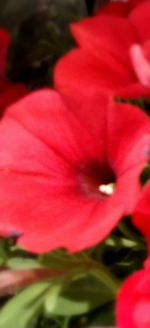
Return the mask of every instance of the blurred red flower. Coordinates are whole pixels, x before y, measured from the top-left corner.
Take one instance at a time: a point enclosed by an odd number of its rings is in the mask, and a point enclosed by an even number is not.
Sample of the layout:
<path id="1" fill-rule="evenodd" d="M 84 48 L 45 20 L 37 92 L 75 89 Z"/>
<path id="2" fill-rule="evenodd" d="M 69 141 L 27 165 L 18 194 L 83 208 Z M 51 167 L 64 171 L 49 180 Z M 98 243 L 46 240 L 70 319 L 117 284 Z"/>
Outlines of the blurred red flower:
<path id="1" fill-rule="evenodd" d="M 150 328 L 150 269 L 143 269 L 130 276 L 123 284 L 118 294 L 117 301 L 116 311 L 117 327 L 120 328 Z"/>
<path id="2" fill-rule="evenodd" d="M 131 98 L 136 98 L 144 96 L 150 97 L 150 28 L 149 24 L 150 18 L 150 1 L 145 0 L 138 4 L 133 10 L 128 17 L 123 17 L 114 15 L 106 14 L 97 15 L 91 18 L 87 18 L 71 25 L 71 30 L 74 37 L 78 44 L 78 48 L 72 50 L 57 62 L 55 69 L 54 80 L 56 88 L 66 93 L 70 92 L 70 89 L 82 96 L 87 95 L 88 90 L 91 86 L 102 87 L 111 90 L 116 97 Z"/>
<path id="3" fill-rule="evenodd" d="M 7 109 L 0 125 L 0 209 L 1 216 L 0 225 L 1 235 L 20 235 L 18 242 L 28 250 L 34 252 L 44 252 L 57 247 L 65 247 L 72 252 L 80 250 L 93 245 L 105 238 L 116 225 L 123 214 L 132 213 L 141 191 L 138 177 L 147 159 L 149 140 L 150 123 L 147 115 L 136 107 L 125 104 L 116 104 L 107 94 L 89 94 L 86 100 L 79 106 L 75 103 L 67 105 L 58 93 L 48 90 L 34 92 L 27 96 Z"/>
<path id="4" fill-rule="evenodd" d="M 0 85 L 5 82 L 6 82 L 5 69 L 6 71 L 6 62 L 7 50 L 10 43 L 10 37 L 8 33 L 5 29 L 1 28 L 0 29 Z"/>
<path id="5" fill-rule="evenodd" d="M 148 182 L 143 189 L 143 191 L 141 195 L 141 197 L 135 209 L 135 211 L 133 217 L 133 222 L 138 229 L 142 232 L 146 239 L 148 244 L 149 249 L 150 251 L 150 182 Z"/>
<path id="6" fill-rule="evenodd" d="M 95 13 L 98 14 L 106 14 L 120 16 L 126 17 L 125 16 L 129 15 L 130 11 L 140 3 L 146 0 L 129 0 L 125 1 L 119 0 L 114 0 L 116 1 L 111 1 L 109 2 L 105 5 L 99 10 Z"/>
<path id="7" fill-rule="evenodd" d="M 27 90 L 24 85 L 20 83 L 14 84 L 8 81 L 6 75 L 6 62 L 7 50 L 10 43 L 10 37 L 8 33 L 5 29 L 1 28 L 0 29 L 0 118 L 5 108 L 26 94 L 27 94 Z"/>

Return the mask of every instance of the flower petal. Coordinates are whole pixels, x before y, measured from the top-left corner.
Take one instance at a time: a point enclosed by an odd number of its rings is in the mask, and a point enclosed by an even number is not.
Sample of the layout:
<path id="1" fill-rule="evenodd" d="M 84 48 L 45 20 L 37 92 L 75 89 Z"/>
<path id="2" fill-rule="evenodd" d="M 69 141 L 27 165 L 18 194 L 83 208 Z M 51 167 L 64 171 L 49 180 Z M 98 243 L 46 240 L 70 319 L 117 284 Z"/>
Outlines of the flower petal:
<path id="1" fill-rule="evenodd" d="M 138 229 L 142 232 L 146 239 L 148 244 L 149 250 L 150 248 L 150 184 L 149 182 L 144 186 L 143 191 L 143 192 L 139 201 L 135 209 L 135 211 L 133 217 L 133 222 Z"/>
<path id="2" fill-rule="evenodd" d="M 103 15 L 99 16 L 96 16 L 92 18 L 87 18 L 71 25 L 71 30 L 75 39 L 81 48 L 89 50 L 93 54 L 99 58 L 100 57 L 101 49 L 103 49 L 113 55 L 117 58 L 119 62 L 124 63 L 127 67 L 131 68 L 129 54 L 128 50 L 133 43 L 136 43 L 137 38 L 135 33 L 127 19 L 120 17 L 115 17 L 107 15 Z"/>
<path id="3" fill-rule="evenodd" d="M 118 104 L 113 105 L 115 106 L 110 108 L 108 123 L 108 150 L 109 158 L 113 159 L 114 164 L 115 168 L 119 174 L 126 169 L 134 166 L 139 163 L 143 163 L 147 160 L 149 149 L 150 127 L 150 123 L 147 115 L 141 110 L 137 107 L 129 104 Z"/>
<path id="4" fill-rule="evenodd" d="M 140 270 L 134 274 L 129 277 L 123 284 L 118 294 L 117 301 L 116 315 L 117 323 L 118 328 L 149 328 L 150 324 L 150 318 L 149 314 L 150 308 L 150 270 Z"/>
<path id="5" fill-rule="evenodd" d="M 150 39 L 150 30 L 149 26 L 150 16 L 150 4 L 149 0 L 146 0 L 144 1 L 136 7 L 135 8 L 131 13 L 129 17 L 130 22 L 132 23 L 138 36 L 139 42 L 143 43 L 148 40 Z"/>
<path id="6" fill-rule="evenodd" d="M 88 51 L 80 49 L 76 49 L 71 51 L 57 62 L 54 72 L 54 78 L 55 86 L 65 94 L 69 94 L 69 90 L 73 90 L 77 92 L 79 97 L 79 94 L 81 94 L 81 98 L 87 96 L 89 88 L 95 87 L 100 88 L 100 87 L 112 90 L 118 94 L 120 88 L 128 88 L 129 81 L 135 84 L 135 76 L 131 73 L 129 69 L 123 65 L 110 53 L 102 49 L 101 50 L 99 58 L 96 58 L 95 54 L 90 54 Z"/>

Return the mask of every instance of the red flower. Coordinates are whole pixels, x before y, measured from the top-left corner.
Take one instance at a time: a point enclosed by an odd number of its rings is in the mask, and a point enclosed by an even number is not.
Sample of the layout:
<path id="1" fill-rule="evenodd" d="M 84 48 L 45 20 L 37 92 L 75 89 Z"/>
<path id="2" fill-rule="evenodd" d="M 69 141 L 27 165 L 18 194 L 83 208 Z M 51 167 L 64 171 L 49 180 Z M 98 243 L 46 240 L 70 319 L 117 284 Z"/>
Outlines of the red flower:
<path id="1" fill-rule="evenodd" d="M 6 60 L 7 50 L 10 42 L 10 38 L 8 33 L 5 29 L 1 28 L 0 29 L 0 116 L 2 115 L 5 108 L 26 94 L 27 94 L 27 91 L 24 85 L 19 83 L 17 84 L 13 84 L 8 81 L 6 77 Z"/>
<path id="2" fill-rule="evenodd" d="M 0 29 L 0 87 L 2 83 L 2 82 L 6 82 L 5 72 L 6 70 L 6 60 L 7 50 L 10 43 L 10 37 L 8 33 L 5 29 L 1 28 Z"/>
<path id="3" fill-rule="evenodd" d="M 150 328 L 150 269 L 144 269 L 137 272 L 128 278 L 123 284 L 119 292 L 117 300 L 116 316 L 117 322 L 117 328 Z"/>
<path id="4" fill-rule="evenodd" d="M 129 15 L 130 11 L 140 3 L 146 0 L 128 0 L 124 2 L 125 1 L 119 0 L 115 0 L 117 1 L 111 1 L 109 2 L 105 5 L 101 9 L 96 12 L 97 15 L 102 14 L 110 15 L 123 16 L 124 17 Z"/>
<path id="5" fill-rule="evenodd" d="M 130 14 L 127 18 L 110 15 L 97 15 L 91 18 L 84 19 L 77 23 L 72 24 L 71 29 L 72 33 L 78 44 L 78 48 L 71 51 L 65 56 L 59 60 L 56 66 L 54 78 L 56 87 L 66 93 L 71 89 L 82 96 L 87 94 L 89 87 L 93 86 L 102 87 L 111 90 L 117 97 L 134 98 L 144 96 L 150 97 L 150 28 L 149 24 L 150 18 L 150 1 L 142 1 Z"/>
<path id="6" fill-rule="evenodd" d="M 0 211 L 1 215 L 0 226 L 1 234 L 20 234 L 19 243 L 25 248 L 33 252 L 44 252 L 57 247 L 65 247 L 72 252 L 83 249 L 95 244 L 105 238 L 116 225 L 122 215 L 132 212 L 141 191 L 138 177 L 147 158 L 147 149 L 149 142 L 150 121 L 146 114 L 134 106 L 114 103 L 106 94 L 96 95 L 89 95 L 79 108 L 75 103 L 71 104 L 69 109 L 59 94 L 53 91 L 43 90 L 31 94 L 7 109 L 0 126 Z M 115 183 L 115 188 L 113 193 L 112 183 Z"/>
<path id="7" fill-rule="evenodd" d="M 150 249 L 150 183 L 147 183 L 143 190 L 141 197 L 135 209 L 135 211 L 133 217 L 133 221 L 136 227 L 142 232 L 146 239 L 148 243 L 149 251 Z"/>

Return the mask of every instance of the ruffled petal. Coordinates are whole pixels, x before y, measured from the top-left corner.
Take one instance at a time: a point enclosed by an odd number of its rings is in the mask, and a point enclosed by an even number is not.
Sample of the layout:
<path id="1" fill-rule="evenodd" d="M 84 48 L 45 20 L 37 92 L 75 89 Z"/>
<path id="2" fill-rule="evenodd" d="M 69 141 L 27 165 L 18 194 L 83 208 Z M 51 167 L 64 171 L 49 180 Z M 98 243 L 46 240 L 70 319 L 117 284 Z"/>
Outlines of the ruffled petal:
<path id="1" fill-rule="evenodd" d="M 143 43 L 148 40 L 150 39 L 150 30 L 149 26 L 150 16 L 150 4 L 149 0 L 145 0 L 136 7 L 135 8 L 131 13 L 129 17 L 130 22 L 133 24 L 135 31 L 139 40 L 139 42 Z"/>
<path id="2" fill-rule="evenodd" d="M 131 68 L 130 58 L 128 50 L 133 43 L 137 43 L 137 39 L 136 34 L 134 30 L 128 21 L 128 20 L 121 17 L 117 17 L 106 15 L 102 15 L 100 16 L 96 16 L 92 18 L 87 18 L 71 25 L 71 30 L 75 39 L 79 45 L 82 49 L 86 49 L 99 58 L 101 53 L 101 49 L 103 49 L 116 57 L 119 62 L 124 63 L 127 67 Z"/>
<path id="3" fill-rule="evenodd" d="M 83 96 L 86 97 L 89 91 L 89 88 L 103 88 L 112 92 L 119 94 L 119 89 L 126 89 L 131 83 L 135 83 L 136 79 L 133 73 L 126 67 L 116 59 L 113 55 L 106 51 L 103 50 L 102 49 L 98 59 L 95 55 L 91 55 L 88 51 L 79 49 L 75 49 L 70 52 L 65 56 L 60 59 L 57 63 L 55 67 L 54 74 L 54 81 L 56 88 L 63 92 L 65 94 L 69 94 L 70 90 L 74 90 L 74 92 L 81 96 L 81 100 Z M 133 98 L 133 92 L 132 95 Z"/>

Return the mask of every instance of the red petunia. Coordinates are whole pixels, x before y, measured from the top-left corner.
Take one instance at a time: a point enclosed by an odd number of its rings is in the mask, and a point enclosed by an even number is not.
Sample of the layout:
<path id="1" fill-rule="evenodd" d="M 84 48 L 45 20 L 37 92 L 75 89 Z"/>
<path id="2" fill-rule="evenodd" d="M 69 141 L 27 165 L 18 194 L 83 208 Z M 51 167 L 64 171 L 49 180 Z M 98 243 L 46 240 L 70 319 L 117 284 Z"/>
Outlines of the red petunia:
<path id="1" fill-rule="evenodd" d="M 148 182 L 144 188 L 140 199 L 135 209 L 133 217 L 133 222 L 138 229 L 142 232 L 146 239 L 148 244 L 149 249 L 150 251 L 150 183 Z"/>
<path id="2" fill-rule="evenodd" d="M 116 1 L 111 1 L 109 2 L 105 5 L 101 9 L 96 12 L 97 15 L 102 14 L 110 15 L 123 16 L 123 17 L 128 16 L 132 9 L 137 6 L 137 5 L 146 0 L 129 0 L 125 1 L 119 0 L 114 0 Z"/>
<path id="3" fill-rule="evenodd" d="M 140 3 L 133 9 L 128 17 L 123 17 L 114 15 L 106 14 L 97 15 L 91 18 L 87 18 L 71 25 L 71 30 L 74 37 L 78 44 L 78 48 L 72 50 L 66 55 L 58 61 L 55 69 L 54 80 L 56 88 L 66 93 L 72 90 L 82 96 L 87 94 L 91 85 L 97 87 L 102 87 L 112 91 L 116 97 L 131 98 L 146 97 L 150 97 L 150 28 L 149 24 L 150 18 L 150 1 L 146 0 Z"/>
<path id="4" fill-rule="evenodd" d="M 73 103 L 68 107 L 61 96 L 56 91 L 45 90 L 32 93 L 7 109 L 0 125 L 0 209 L 1 216 L 0 229 L 2 235 L 20 235 L 18 243 L 31 252 L 44 252 L 57 247 L 65 247 L 72 252 L 92 246 L 106 237 L 118 222 L 122 215 L 132 212 L 139 197 L 141 190 L 138 177 L 147 158 L 149 142 L 150 122 L 146 114 L 133 105 L 117 104 L 105 94 L 89 94 L 86 100 L 79 106 Z M 112 187 L 115 183 L 114 193 Z"/>
<path id="5" fill-rule="evenodd" d="M 16 101 L 21 97 L 27 94 L 27 90 L 24 85 L 20 83 L 14 84 L 9 82 L 6 77 L 6 59 L 8 47 L 10 43 L 10 37 L 8 33 L 5 29 L 1 28 L 0 29 L 0 118 L 3 113 L 4 109 L 11 104 Z"/>
<path id="6" fill-rule="evenodd" d="M 143 269 L 130 276 L 123 284 L 119 292 L 117 299 L 116 313 L 117 327 L 120 328 L 150 328 L 150 269 Z"/>

